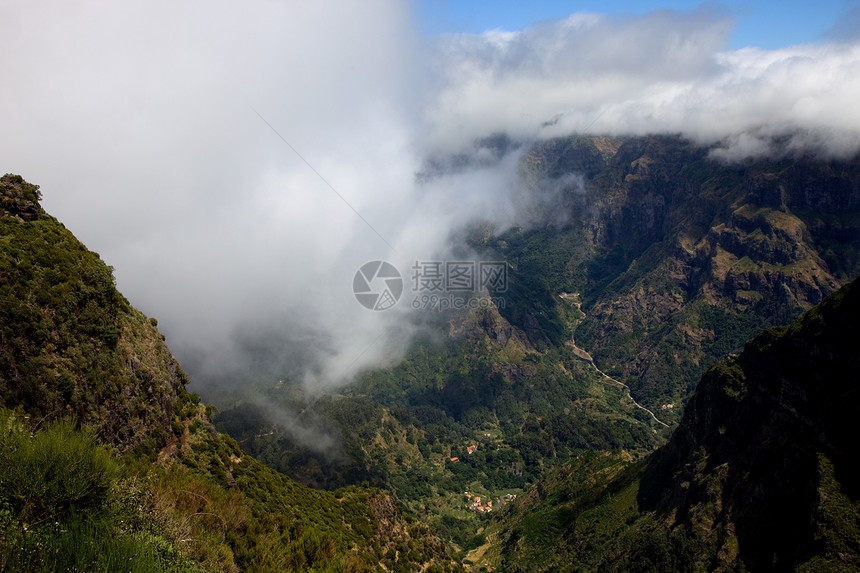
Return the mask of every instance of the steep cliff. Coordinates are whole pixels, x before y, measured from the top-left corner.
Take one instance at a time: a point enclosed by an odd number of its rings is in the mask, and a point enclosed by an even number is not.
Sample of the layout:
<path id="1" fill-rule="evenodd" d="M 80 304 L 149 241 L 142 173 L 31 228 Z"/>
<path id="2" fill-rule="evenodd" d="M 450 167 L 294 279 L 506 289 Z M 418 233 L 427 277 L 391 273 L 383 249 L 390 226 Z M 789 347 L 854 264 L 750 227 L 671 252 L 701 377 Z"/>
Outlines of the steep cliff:
<path id="1" fill-rule="evenodd" d="M 673 524 L 705 538 L 719 557 L 714 564 L 730 566 L 742 564 L 752 570 L 789 570 L 817 556 L 825 556 L 837 567 L 857 567 L 860 547 L 856 535 L 860 490 L 860 462 L 857 458 L 855 423 L 860 413 L 860 359 L 856 344 L 860 311 L 860 282 L 856 281 L 830 297 L 791 326 L 769 330 L 748 343 L 740 355 L 729 358 L 706 372 L 669 444 L 655 456 L 643 478 L 640 499 L 643 508 L 653 508 Z"/>
<path id="2" fill-rule="evenodd" d="M 793 157 L 778 161 L 761 160 L 729 165 L 710 158 L 709 150 L 677 137 L 654 136 L 629 138 L 573 137 L 536 144 L 523 160 L 523 176 L 534 185 L 547 178 L 560 184 L 576 173 L 583 177 L 581 185 L 565 186 L 555 211 L 565 213 L 564 222 L 525 231 L 516 229 L 486 242 L 487 247 L 500 251 L 512 264 L 507 297 L 512 303 L 504 314 L 531 335 L 536 322 L 555 345 L 565 337 L 562 322 L 553 317 L 559 301 L 539 302 L 560 292 L 580 292 L 587 317 L 574 333 L 579 344 L 588 350 L 602 370 L 630 385 L 634 396 L 652 409 L 686 399 L 704 370 L 763 328 L 789 322 L 860 272 L 860 160 L 826 161 L 810 157 Z"/>
<path id="3" fill-rule="evenodd" d="M 29 416 L 46 421 L 72 414 L 95 429 L 98 435 L 124 453 L 140 446 L 154 450 L 163 446 L 169 437 L 177 399 L 188 394 L 183 387 L 189 381 L 157 331 L 154 320 L 148 320 L 116 290 L 111 268 L 83 246 L 64 226 L 40 208 L 38 187 L 25 182 L 20 176 L 5 175 L 1 180 L 4 216 L 0 217 L 0 315 L 0 406 L 22 409 Z"/>

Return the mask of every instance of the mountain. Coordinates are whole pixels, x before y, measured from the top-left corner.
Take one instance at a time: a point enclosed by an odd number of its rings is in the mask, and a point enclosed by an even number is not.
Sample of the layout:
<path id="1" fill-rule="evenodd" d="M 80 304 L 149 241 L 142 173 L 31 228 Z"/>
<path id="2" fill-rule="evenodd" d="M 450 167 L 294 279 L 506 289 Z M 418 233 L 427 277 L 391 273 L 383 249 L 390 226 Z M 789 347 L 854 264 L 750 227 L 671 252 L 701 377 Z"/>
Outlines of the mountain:
<path id="1" fill-rule="evenodd" d="M 740 354 L 731 356 L 706 371 L 669 442 L 644 461 L 635 462 L 625 453 L 585 454 L 540 481 L 488 533 L 489 544 L 473 554 L 473 560 L 502 571 L 854 571 L 860 569 L 860 466 L 856 454 L 854 423 L 860 413 L 860 362 L 855 339 L 860 310 L 860 280 L 834 293 L 790 326 L 770 329 L 748 342 Z"/>
<path id="2" fill-rule="evenodd" d="M 792 429 L 795 418 L 781 414 L 760 432 L 762 392 L 747 392 L 758 371 L 743 360 L 719 363 L 762 329 L 788 323 L 860 273 L 860 160 L 823 160 L 811 156 L 726 164 L 710 157 L 709 150 L 675 136 L 562 138 L 533 144 L 520 160 L 522 191 L 534 200 L 524 215 L 523 226 L 502 231 L 479 221 L 458 235 L 459 247 L 487 260 L 506 260 L 507 290 L 477 292 L 482 308 L 436 313 L 398 365 L 361 373 L 352 386 L 323 397 L 307 397 L 293 371 L 269 379 L 246 380 L 217 396 L 218 413 L 187 391 L 188 380 L 150 320 L 116 290 L 110 268 L 39 206 L 40 189 L 11 174 L 0 179 L 0 403 L 4 433 L 0 459 L 0 564 L 11 570 L 98 567 L 135 555 L 135 570 L 458 570 L 458 558 L 507 570 L 549 570 L 566 565 L 632 571 L 842 566 L 853 553 L 854 486 L 847 446 L 832 435 L 851 417 L 849 398 L 826 402 L 808 411 L 792 400 L 811 389 L 791 386 L 779 395 L 826 441 Z M 773 341 L 757 338 L 762 357 L 771 344 L 784 348 L 786 360 L 762 359 L 758 366 L 778 372 L 789 363 L 789 351 L 778 344 L 794 331 L 770 331 Z M 740 400 L 728 405 L 715 387 L 738 375 Z M 469 156 L 436 163 L 422 176 L 468 167 Z M 499 138 L 486 162 L 524 148 Z M 779 515 L 786 528 L 762 527 L 762 515 Z M 79 563 L 72 546 L 97 547 Z M 824 411 L 839 413 L 839 421 L 820 423 Z M 723 416 L 734 424 L 713 430 L 714 418 Z M 793 449 L 781 442 L 780 432 L 797 440 Z M 790 372 L 816 373 L 796 363 Z"/>
<path id="3" fill-rule="evenodd" d="M 561 292 L 579 292 L 586 317 L 575 331 L 576 340 L 605 372 L 630 386 L 635 398 L 652 409 L 687 399 L 704 370 L 764 328 L 789 322 L 860 272 L 860 157 L 842 161 L 792 156 L 729 164 L 710 158 L 710 150 L 675 136 L 617 138 L 576 136 L 535 144 L 525 157 L 521 168 L 525 182 L 535 189 L 579 174 L 581 183 L 568 187 L 553 210 L 556 222 L 562 211 L 564 223 L 511 231 L 484 241 L 486 247 L 500 252 L 512 265 L 510 284 L 504 316 L 536 339 L 547 339 L 558 345 L 567 334 L 556 312 L 558 301 L 549 301 Z"/>
<path id="4" fill-rule="evenodd" d="M 392 496 L 370 487 L 350 487 L 332 492 L 308 489 L 247 455 L 230 436 L 218 433 L 210 421 L 211 409 L 184 388 L 189 380 L 167 348 L 156 322 L 134 309 L 116 289 L 111 269 L 39 206 L 40 190 L 16 174 L 0 177 L 0 486 L 0 570 L 9 571 L 103 570 L 108 571 L 459 571 L 430 528 L 406 514 Z"/>
<path id="5" fill-rule="evenodd" d="M 327 488 L 367 482 L 393 491 L 412 510 L 460 548 L 474 545 L 484 522 L 463 503 L 463 490 L 484 496 L 521 495 L 550 470 L 590 450 L 624 449 L 636 460 L 666 441 L 703 373 L 765 328 L 789 323 L 860 272 L 860 159 L 834 160 L 786 155 L 783 159 L 726 163 L 710 157 L 710 150 L 676 136 L 570 137 L 534 143 L 527 149 L 502 137 L 477 142 L 479 153 L 432 161 L 421 177 L 429 178 L 524 151 L 519 166 L 520 186 L 526 196 L 522 226 L 500 231 L 481 221 L 460 232 L 461 248 L 486 260 L 506 260 L 508 275 L 505 291 L 481 293 L 484 308 L 438 314 L 398 365 L 361 374 L 352 386 L 323 399 L 307 398 L 289 372 L 272 380 L 252 379 L 243 388 L 211 398 L 220 407 L 215 423 L 263 461 L 307 485 Z M 330 448 L 314 447 L 265 408 L 274 403 L 333 444 Z"/>
<path id="6" fill-rule="evenodd" d="M 448 328 L 431 338 L 419 340 L 401 363 L 391 368 L 368 372 L 346 390 L 309 401 L 298 386 L 285 381 L 233 391 L 231 399 L 214 418 L 218 428 L 233 435 L 243 447 L 269 465 L 313 487 L 341 487 L 364 482 L 393 491 L 412 513 L 432 526 L 460 552 L 474 545 L 480 520 L 464 499 L 465 490 L 488 500 L 521 493 L 547 469 L 591 448 L 626 448 L 640 458 L 662 442 L 653 428 L 657 423 L 634 405 L 619 384 L 604 378 L 568 346 L 536 351 L 523 332 L 506 322 L 494 307 L 446 317 Z M 279 421 L 284 412 L 289 423 Z M 311 446 L 306 435 L 315 436 Z"/>
<path id="7" fill-rule="evenodd" d="M 155 321 L 144 318 L 115 288 L 111 268 L 103 263 L 98 255 L 87 250 L 63 225 L 41 210 L 39 189 L 17 176 L 6 175 L 0 181 L 0 270 L 0 312 L 3 318 L 0 333 L 0 398 L 6 408 L 20 407 L 32 417 L 50 420 L 72 413 L 94 429 L 99 437 L 122 452 L 154 448 L 168 438 L 174 413 L 189 398 L 184 388 L 189 380 L 157 333 Z"/>

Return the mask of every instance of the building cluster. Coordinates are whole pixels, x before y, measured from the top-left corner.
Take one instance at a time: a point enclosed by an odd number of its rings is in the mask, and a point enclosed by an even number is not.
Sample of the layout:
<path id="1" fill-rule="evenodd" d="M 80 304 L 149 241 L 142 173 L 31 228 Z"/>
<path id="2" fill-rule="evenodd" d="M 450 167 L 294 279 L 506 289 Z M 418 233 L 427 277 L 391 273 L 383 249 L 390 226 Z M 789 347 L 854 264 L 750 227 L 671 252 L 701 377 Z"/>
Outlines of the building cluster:
<path id="1" fill-rule="evenodd" d="M 467 453 L 470 455 L 474 454 L 477 450 L 477 446 L 475 445 L 471 445 L 467 447 Z M 459 461 L 459 457 L 451 457 L 450 460 L 452 462 L 457 462 Z"/>
<path id="2" fill-rule="evenodd" d="M 491 512 L 495 509 L 505 505 L 515 499 L 517 495 L 507 494 L 498 498 L 495 502 L 491 500 L 482 501 L 481 497 L 466 491 L 464 493 L 468 503 L 467 510 L 476 511 L 482 513 L 487 513 Z"/>
<path id="3" fill-rule="evenodd" d="M 667 403 L 669 404 L 664 404 L 661 406 L 661 410 L 673 410 L 674 408 L 674 404 L 672 403 Z"/>

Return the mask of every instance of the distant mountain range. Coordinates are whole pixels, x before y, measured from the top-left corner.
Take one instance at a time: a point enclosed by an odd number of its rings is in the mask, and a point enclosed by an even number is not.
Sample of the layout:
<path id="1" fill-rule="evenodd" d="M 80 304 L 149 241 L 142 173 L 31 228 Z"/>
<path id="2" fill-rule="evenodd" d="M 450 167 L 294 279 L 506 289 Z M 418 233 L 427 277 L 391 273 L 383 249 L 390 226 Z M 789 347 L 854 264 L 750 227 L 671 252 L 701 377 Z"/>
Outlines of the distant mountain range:
<path id="1" fill-rule="evenodd" d="M 505 292 L 479 292 L 484 308 L 441 313 L 396 366 L 365 372 L 347 389 L 322 397 L 305 396 L 297 379 L 253 380 L 217 395 L 219 413 L 201 403 L 156 327 L 116 290 L 111 269 L 39 206 L 40 190 L 17 175 L 0 178 L 0 567 L 8 571 L 113 569 L 121 561 L 134 571 L 480 571 L 849 571 L 858 569 L 858 471 L 851 425 L 858 415 L 856 331 L 860 288 L 850 281 L 860 273 L 860 160 L 828 161 L 807 157 L 729 165 L 709 158 L 708 150 L 671 136 L 621 138 L 576 136 L 533 144 L 519 163 L 523 193 L 542 193 L 521 227 L 499 231 L 482 222 L 463 230 L 463 246 L 509 266 Z M 328 445 L 311 447 L 270 413 L 276 407 Z M 519 148 L 502 136 L 489 141 L 500 157 Z M 466 158 L 435 163 L 431 171 L 458 168 Z M 96 484 L 87 492 L 73 491 L 75 482 Z M 63 451 L 75 451 L 84 464 L 71 463 Z"/>

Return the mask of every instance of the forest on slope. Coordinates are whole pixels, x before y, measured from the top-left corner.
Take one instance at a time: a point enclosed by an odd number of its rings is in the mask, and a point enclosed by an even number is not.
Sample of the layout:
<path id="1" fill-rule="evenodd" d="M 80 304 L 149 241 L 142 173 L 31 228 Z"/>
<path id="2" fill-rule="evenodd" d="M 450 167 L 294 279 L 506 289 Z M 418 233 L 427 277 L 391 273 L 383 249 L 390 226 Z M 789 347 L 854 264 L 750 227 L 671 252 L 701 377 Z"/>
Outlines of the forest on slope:
<path id="1" fill-rule="evenodd" d="M 857 461 L 853 425 L 860 411 L 860 359 L 856 351 L 857 322 L 860 317 L 860 281 L 856 280 L 824 300 L 791 325 L 769 329 L 747 343 L 742 352 L 718 363 L 705 373 L 669 442 L 646 459 L 637 462 L 623 452 L 589 452 L 548 474 L 487 530 L 488 543 L 471 555 L 479 570 L 520 571 L 855 571 L 860 570 L 860 465 Z"/>

